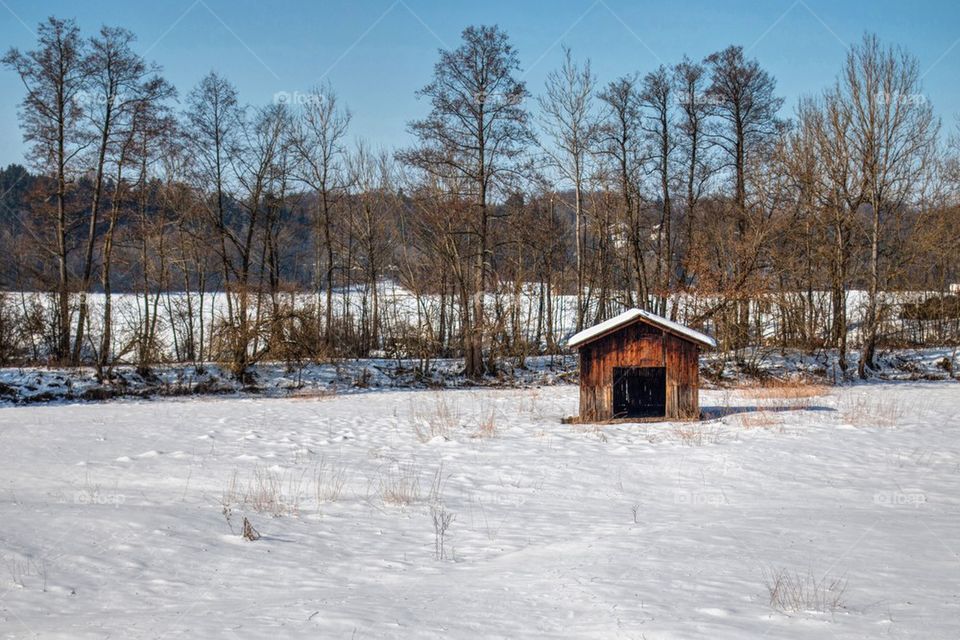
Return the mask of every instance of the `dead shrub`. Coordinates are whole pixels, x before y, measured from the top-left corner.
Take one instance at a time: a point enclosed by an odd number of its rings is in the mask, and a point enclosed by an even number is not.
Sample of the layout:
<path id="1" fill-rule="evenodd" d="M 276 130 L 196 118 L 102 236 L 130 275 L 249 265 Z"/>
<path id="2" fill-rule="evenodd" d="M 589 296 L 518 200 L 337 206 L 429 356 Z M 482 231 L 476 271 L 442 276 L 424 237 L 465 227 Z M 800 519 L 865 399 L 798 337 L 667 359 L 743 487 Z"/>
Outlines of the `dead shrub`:
<path id="1" fill-rule="evenodd" d="M 330 359 L 330 354 L 322 327 L 323 322 L 313 307 L 296 307 L 289 303 L 281 303 L 275 310 L 269 322 L 269 340 L 271 357 L 286 363 L 291 371 L 301 371 L 305 362 L 320 362 Z"/>

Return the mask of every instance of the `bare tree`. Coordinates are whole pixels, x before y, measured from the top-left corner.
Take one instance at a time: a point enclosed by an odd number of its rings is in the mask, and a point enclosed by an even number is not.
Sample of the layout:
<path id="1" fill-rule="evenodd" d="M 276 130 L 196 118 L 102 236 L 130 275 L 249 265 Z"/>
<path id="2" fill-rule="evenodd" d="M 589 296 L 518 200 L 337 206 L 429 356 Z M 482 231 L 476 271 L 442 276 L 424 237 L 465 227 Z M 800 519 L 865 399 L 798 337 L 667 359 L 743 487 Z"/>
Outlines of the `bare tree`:
<path id="1" fill-rule="evenodd" d="M 231 187 L 231 166 L 238 154 L 240 129 L 242 124 L 242 114 L 238 105 L 236 89 L 225 79 L 212 72 L 201 80 L 188 96 L 184 130 L 188 148 L 192 161 L 193 180 L 199 192 L 205 195 L 202 201 L 214 231 L 215 247 L 220 263 L 221 284 L 226 294 L 227 321 L 230 326 L 234 324 L 234 311 L 231 296 L 231 255 L 228 250 L 228 238 L 230 233 L 228 222 L 229 191 Z"/>
<path id="2" fill-rule="evenodd" d="M 852 123 L 851 114 L 835 92 L 828 92 L 819 100 L 808 100 L 801 103 L 798 112 L 797 136 L 801 139 L 812 138 L 806 145 L 812 143 L 817 163 L 815 190 L 819 201 L 819 208 L 830 237 L 831 249 L 829 253 L 831 301 L 830 343 L 838 348 L 838 365 L 843 373 L 847 370 L 847 338 L 848 330 L 847 288 L 849 284 L 853 249 L 852 235 L 857 215 L 866 195 L 863 188 L 862 165 L 853 159 L 853 149 L 848 143 Z"/>
<path id="3" fill-rule="evenodd" d="M 261 339 L 262 318 L 261 289 L 257 287 L 256 296 L 252 299 L 257 243 L 266 241 L 262 233 L 265 205 L 268 201 L 291 123 L 290 113 L 285 104 L 274 104 L 257 111 L 245 129 L 244 143 L 236 163 L 237 179 L 243 196 L 237 199 L 241 215 L 225 230 L 235 259 L 229 262 L 235 285 L 235 319 L 228 329 L 232 374 L 242 380 L 246 378 L 249 366 L 265 356 L 270 343 Z"/>
<path id="4" fill-rule="evenodd" d="M 615 165 L 608 173 L 612 173 L 622 204 L 621 215 L 629 252 L 628 263 L 633 275 L 633 289 L 636 293 L 636 300 L 628 287 L 628 306 L 636 305 L 647 308 L 650 303 L 646 256 L 649 230 L 641 214 L 642 205 L 639 185 L 642 171 L 643 160 L 640 122 L 641 116 L 638 82 L 635 76 L 626 76 L 609 83 L 598 96 L 607 108 L 599 131 L 599 151 Z"/>
<path id="5" fill-rule="evenodd" d="M 646 75 L 642 82 L 639 98 L 641 108 L 646 112 L 641 121 L 649 149 L 648 160 L 656 177 L 660 212 L 660 218 L 657 227 L 657 257 L 656 278 L 658 291 L 656 312 L 662 315 L 667 313 L 666 305 L 667 297 L 673 286 L 674 265 L 673 256 L 672 222 L 673 214 L 671 195 L 672 191 L 673 152 L 675 147 L 673 116 L 673 85 L 667 67 L 661 66 L 657 70 Z"/>
<path id="6" fill-rule="evenodd" d="M 112 288 L 111 273 L 114 238 L 124 205 L 125 172 L 130 162 L 140 168 L 140 190 L 147 189 L 148 168 L 160 154 L 159 144 L 172 126 L 172 119 L 166 111 L 164 102 L 175 95 L 173 87 L 159 76 L 157 68 L 148 66 L 128 49 L 133 36 L 126 31 L 104 28 L 99 39 L 92 41 L 92 77 L 104 82 L 100 89 L 105 90 L 102 118 L 97 125 L 101 133 L 94 189 L 95 193 L 91 207 L 87 251 L 91 250 L 96 239 L 96 221 L 101 202 L 107 163 L 113 164 L 113 190 L 107 224 L 102 242 L 100 282 L 104 293 L 103 326 L 96 361 L 98 376 L 102 377 L 104 368 L 111 362 L 112 314 Z M 89 269 L 92 265 L 92 256 L 88 252 L 84 265 L 85 286 L 81 291 L 81 297 L 89 285 Z M 82 320 L 87 306 L 81 303 L 76 336 L 83 336 Z"/>
<path id="7" fill-rule="evenodd" d="M 482 357 L 486 328 L 484 297 L 487 292 L 492 260 L 491 223 L 496 217 L 491 200 L 516 173 L 521 155 L 532 138 L 528 125 L 528 115 L 521 105 L 527 93 L 524 83 L 516 78 L 519 67 L 519 58 L 504 32 L 495 26 L 471 27 L 463 30 L 461 46 L 454 50 L 441 50 L 432 81 L 419 91 L 419 95 L 430 99 L 432 109 L 426 119 L 409 123 L 410 130 L 419 140 L 419 146 L 400 153 L 398 157 L 404 162 L 431 176 L 462 186 L 464 190 L 459 195 L 471 205 L 475 219 L 472 231 L 475 242 L 473 253 L 475 264 L 471 278 L 472 318 L 462 317 L 464 332 L 465 372 L 472 377 L 482 375 L 489 368 Z"/>
<path id="8" fill-rule="evenodd" d="M 750 222 L 747 201 L 747 170 L 757 153 L 765 151 L 776 138 L 781 127 L 776 115 L 784 100 L 776 95 L 776 81 L 770 74 L 761 68 L 756 60 L 748 60 L 744 56 L 742 47 L 732 46 L 706 57 L 711 82 L 707 94 L 713 105 L 713 112 L 720 121 L 720 126 L 711 131 L 711 138 L 726 158 L 725 166 L 733 171 L 733 209 L 736 238 L 739 246 L 733 267 L 731 292 L 738 297 L 733 345 L 736 349 L 745 346 L 749 338 L 750 308 L 748 297 L 741 294 L 756 263 L 757 254 L 748 241 Z"/>
<path id="9" fill-rule="evenodd" d="M 915 193 L 914 184 L 929 163 L 939 129 L 930 104 L 922 93 L 921 78 L 917 61 L 903 50 L 882 45 L 876 35 L 867 34 L 859 44 L 851 48 L 843 71 L 833 93 L 848 115 L 850 126 L 846 142 L 853 151 L 852 158 L 862 170 L 864 203 L 870 210 L 867 308 L 865 316 L 863 345 L 858 365 L 858 374 L 862 379 L 873 368 L 879 329 L 879 291 L 881 284 L 881 249 L 885 219 L 907 205 Z"/>
<path id="10" fill-rule="evenodd" d="M 688 286 L 695 278 L 695 267 L 693 259 L 697 252 L 694 246 L 694 230 L 698 220 L 698 207 L 713 170 L 708 151 L 707 123 L 711 112 L 710 101 L 706 94 L 706 72 L 704 66 L 685 58 L 673 68 L 675 88 L 680 114 L 676 133 L 678 150 L 682 161 L 685 192 L 685 218 L 682 256 L 680 260 L 682 285 Z"/>
<path id="11" fill-rule="evenodd" d="M 574 193 L 574 218 L 577 289 L 576 331 L 582 330 L 589 300 L 584 300 L 584 237 L 586 226 L 583 221 L 585 181 L 590 169 L 591 151 L 595 144 L 599 124 L 593 105 L 596 80 L 592 73 L 589 59 L 581 67 L 573 60 L 571 50 L 564 46 L 564 62 L 560 69 L 552 71 L 547 75 L 545 93 L 538 98 L 541 115 L 541 126 L 545 134 L 552 142 L 552 147 L 542 146 L 549 166 L 555 170 L 563 181 L 572 185 Z"/>
<path id="12" fill-rule="evenodd" d="M 133 112 L 141 105 L 147 94 L 154 94 L 146 99 L 168 95 L 171 89 L 157 76 L 158 68 L 148 64 L 130 48 L 136 36 L 125 28 L 101 27 L 99 35 L 90 40 L 90 53 L 85 62 L 87 78 L 85 100 L 91 139 L 94 143 L 92 163 L 92 196 L 87 219 L 87 234 L 82 265 L 78 314 L 72 358 L 73 364 L 79 364 L 88 312 L 87 296 L 93 276 L 94 256 L 100 228 L 100 211 L 103 199 L 105 170 L 108 157 L 125 138 L 124 121 L 130 121 Z"/>
<path id="13" fill-rule="evenodd" d="M 80 102 L 86 81 L 87 66 L 85 62 L 86 49 L 75 21 L 52 18 L 39 25 L 37 48 L 25 53 L 11 48 L 1 62 L 17 73 L 27 91 L 20 112 L 25 141 L 32 144 L 35 165 L 42 170 L 52 173 L 56 182 L 55 195 L 56 207 L 54 218 L 58 272 L 57 297 L 58 317 L 56 357 L 64 362 L 70 357 L 71 341 L 69 296 L 71 287 L 68 265 L 69 251 L 68 232 L 71 221 L 68 212 L 68 196 L 71 186 L 74 161 L 85 145 L 80 132 L 81 107 Z"/>
<path id="14" fill-rule="evenodd" d="M 297 172 L 299 180 L 314 190 L 316 198 L 314 218 L 314 242 L 315 252 L 314 275 L 314 290 L 317 295 L 317 319 L 324 315 L 324 337 L 328 347 L 332 347 L 333 329 L 333 291 L 335 267 L 333 228 L 333 208 L 342 197 L 348 187 L 344 143 L 351 116 L 348 110 L 340 106 L 336 95 L 331 86 L 327 84 L 313 89 L 309 94 L 297 120 L 294 144 L 299 160 Z M 325 304 L 321 315 L 320 290 L 325 292 Z"/>
<path id="15" fill-rule="evenodd" d="M 385 151 L 375 152 L 365 143 L 359 141 L 349 160 L 352 183 L 357 191 L 352 201 L 350 223 L 359 245 L 355 258 L 357 265 L 363 273 L 366 292 L 363 301 L 361 320 L 360 353 L 367 355 L 370 349 L 379 347 L 380 339 L 380 290 L 383 284 L 381 280 L 392 262 L 394 255 L 393 248 L 397 238 L 395 223 L 391 214 L 396 205 L 393 189 L 394 179 L 394 168 L 391 156 Z"/>

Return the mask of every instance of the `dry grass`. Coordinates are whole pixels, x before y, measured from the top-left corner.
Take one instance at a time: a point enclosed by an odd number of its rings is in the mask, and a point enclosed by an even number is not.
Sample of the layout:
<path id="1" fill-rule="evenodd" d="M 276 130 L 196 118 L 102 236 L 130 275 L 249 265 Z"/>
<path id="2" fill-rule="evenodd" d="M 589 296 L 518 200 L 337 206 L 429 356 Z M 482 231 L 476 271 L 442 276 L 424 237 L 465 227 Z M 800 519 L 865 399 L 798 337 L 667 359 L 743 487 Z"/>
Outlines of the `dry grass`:
<path id="1" fill-rule="evenodd" d="M 844 422 L 859 427 L 894 427 L 898 425 L 904 416 L 905 410 L 900 401 L 895 398 L 878 398 L 854 391 L 850 391 L 841 395 L 838 404 L 838 410 Z"/>
<path id="2" fill-rule="evenodd" d="M 450 436 L 461 424 L 460 410 L 454 405 L 441 393 L 436 393 L 426 407 L 414 409 L 413 424 L 413 429 L 418 440 L 425 443 L 438 437 L 448 440 Z"/>
<path id="3" fill-rule="evenodd" d="M 830 388 L 817 382 L 802 378 L 785 380 L 771 379 L 767 380 L 759 387 L 740 388 L 739 392 L 741 396 L 755 401 L 758 405 L 783 410 L 802 410 L 810 408 L 815 398 L 826 396 L 830 393 Z"/>
<path id="4" fill-rule="evenodd" d="M 339 500 L 346 482 L 346 468 L 342 466 L 330 463 L 323 457 L 319 463 L 315 468 L 313 476 L 315 480 L 315 489 L 314 493 L 318 506 L 324 503 L 335 502 Z"/>
<path id="5" fill-rule="evenodd" d="M 331 387 L 327 388 L 314 387 L 310 388 L 305 387 L 291 392 L 288 397 L 293 400 L 303 401 L 314 400 L 326 400 L 336 397 L 336 389 Z"/>
<path id="6" fill-rule="evenodd" d="M 239 473 L 235 471 L 222 496 L 221 503 L 226 519 L 230 522 L 229 514 L 234 506 L 239 506 L 276 517 L 288 515 L 296 516 L 300 514 L 302 498 L 307 495 L 309 482 L 306 477 L 306 471 L 284 473 L 276 472 L 257 466 L 253 471 L 252 477 L 244 484 L 239 481 Z"/>
<path id="7" fill-rule="evenodd" d="M 546 413 L 549 407 L 544 406 L 539 389 L 534 388 L 526 391 L 521 397 L 519 411 L 523 411 L 538 419 L 542 419 Z"/>
<path id="8" fill-rule="evenodd" d="M 706 444 L 716 444 L 720 443 L 722 436 L 722 432 L 719 426 L 695 422 L 686 422 L 682 423 L 675 423 L 672 427 L 672 434 L 674 438 L 686 446 L 702 446 Z"/>
<path id="9" fill-rule="evenodd" d="M 782 612 L 807 612 L 832 613 L 845 608 L 844 597 L 847 586 L 846 578 L 817 577 L 811 571 L 803 574 L 783 568 L 770 568 L 763 571 L 764 582 L 768 592 L 770 606 Z"/>
<path id="10" fill-rule="evenodd" d="M 498 432 L 496 417 L 496 411 L 492 409 L 485 411 L 479 420 L 476 431 L 471 436 L 475 438 L 492 438 L 497 436 Z"/>
<path id="11" fill-rule="evenodd" d="M 15 586 L 21 588 L 26 588 L 33 578 L 36 578 L 40 583 L 43 592 L 47 592 L 47 564 L 45 559 L 21 558 L 13 557 L 7 560 L 7 567 L 12 581 Z"/>
<path id="12" fill-rule="evenodd" d="M 435 537 L 435 556 L 437 560 L 443 560 L 447 558 L 446 549 L 446 533 L 455 518 L 455 514 L 447 511 L 444 505 L 440 504 L 431 506 L 430 510 L 434 527 Z"/>
<path id="13" fill-rule="evenodd" d="M 607 443 L 608 439 L 602 428 L 602 425 L 597 423 L 591 423 L 589 424 L 581 424 L 577 425 L 576 430 L 580 433 L 589 435 L 597 438 L 600 442 Z"/>
<path id="14" fill-rule="evenodd" d="M 427 499 L 430 504 L 438 504 L 442 502 L 445 483 L 448 476 L 444 474 L 443 467 L 443 462 L 441 461 L 433 476 Z"/>
<path id="15" fill-rule="evenodd" d="M 736 416 L 737 421 L 742 428 L 747 429 L 765 429 L 769 430 L 778 429 L 783 430 L 783 423 L 777 413 L 773 411 L 758 410 L 741 413 Z"/>
<path id="16" fill-rule="evenodd" d="M 413 504 L 419 501 L 421 497 L 420 476 L 419 469 L 413 465 L 397 464 L 386 472 L 380 474 L 378 492 L 383 504 L 394 506 L 405 506 Z"/>

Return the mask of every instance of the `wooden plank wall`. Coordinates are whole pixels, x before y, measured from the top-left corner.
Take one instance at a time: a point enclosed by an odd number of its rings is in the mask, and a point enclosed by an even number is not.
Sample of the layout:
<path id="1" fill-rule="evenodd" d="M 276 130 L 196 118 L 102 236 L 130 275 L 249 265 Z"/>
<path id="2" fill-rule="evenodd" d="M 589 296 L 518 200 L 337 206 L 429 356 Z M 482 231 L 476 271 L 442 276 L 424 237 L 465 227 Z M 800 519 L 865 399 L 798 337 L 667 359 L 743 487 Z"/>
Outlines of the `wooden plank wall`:
<path id="1" fill-rule="evenodd" d="M 665 334 L 665 344 L 667 383 L 666 395 L 667 399 L 666 417 L 686 419 L 699 417 L 699 403 L 698 399 L 699 377 L 699 349 L 697 345 L 670 334 Z"/>
<path id="2" fill-rule="evenodd" d="M 613 398 L 612 373 L 614 367 L 666 367 L 666 418 L 694 418 L 699 415 L 698 394 L 698 370 L 699 350 L 696 344 L 664 332 L 657 328 L 640 322 L 623 328 L 580 348 L 580 418 L 585 421 L 605 420 L 613 417 Z"/>
<path id="3" fill-rule="evenodd" d="M 663 332 L 656 328 L 642 323 L 636 323 L 586 345 L 580 349 L 580 417 L 584 420 L 602 420 L 611 418 L 613 414 L 613 397 L 612 374 L 614 367 L 627 366 L 665 366 Z"/>

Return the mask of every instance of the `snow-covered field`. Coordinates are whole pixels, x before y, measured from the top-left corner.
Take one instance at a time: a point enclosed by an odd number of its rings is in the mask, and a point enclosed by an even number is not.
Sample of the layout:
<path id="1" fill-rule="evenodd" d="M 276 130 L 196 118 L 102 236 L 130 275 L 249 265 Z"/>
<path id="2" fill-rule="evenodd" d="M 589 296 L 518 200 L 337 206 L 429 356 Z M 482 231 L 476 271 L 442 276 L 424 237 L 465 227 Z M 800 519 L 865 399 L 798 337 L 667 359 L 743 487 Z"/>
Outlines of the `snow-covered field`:
<path id="1" fill-rule="evenodd" d="M 337 396 L 168 400 L 0 407 L 0 638 L 393 638 L 502 637 L 685 638 L 958 638 L 960 630 L 960 388 L 956 382 L 889 382 L 824 390 L 824 396 L 784 398 L 745 391 L 703 391 L 700 402 L 714 419 L 696 423 L 565 426 L 560 419 L 576 412 L 576 386 L 498 390 L 376 391 Z M 452 516 L 440 550 L 434 520 Z M 256 542 L 240 537 L 245 516 L 261 536 Z M 778 604 L 770 602 L 779 575 Z"/>

